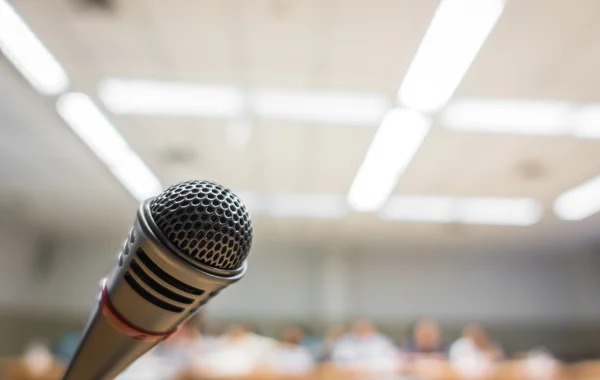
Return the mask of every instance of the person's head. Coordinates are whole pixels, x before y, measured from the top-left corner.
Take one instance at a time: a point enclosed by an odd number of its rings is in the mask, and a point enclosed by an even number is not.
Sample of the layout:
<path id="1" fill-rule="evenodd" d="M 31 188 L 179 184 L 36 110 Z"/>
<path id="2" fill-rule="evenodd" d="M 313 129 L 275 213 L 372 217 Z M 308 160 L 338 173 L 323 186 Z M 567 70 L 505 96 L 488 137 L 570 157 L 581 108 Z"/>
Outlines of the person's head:
<path id="1" fill-rule="evenodd" d="M 377 334 L 377 329 L 371 321 L 367 319 L 360 319 L 353 324 L 352 331 L 353 335 L 359 338 L 366 338 L 371 336 Z"/>
<path id="2" fill-rule="evenodd" d="M 481 349 L 488 349 L 491 345 L 491 341 L 484 327 L 478 324 L 468 324 L 463 330 L 463 336 L 471 340 L 475 345 Z"/>
<path id="3" fill-rule="evenodd" d="M 416 348 L 423 350 L 431 350 L 436 349 L 440 346 L 441 342 L 440 332 L 438 324 L 432 319 L 420 319 L 415 325 L 413 333 L 413 341 Z"/>
<path id="4" fill-rule="evenodd" d="M 291 345 L 298 345 L 301 341 L 304 335 L 303 330 L 299 326 L 295 325 L 290 325 L 281 330 L 279 338 L 280 342 Z"/>

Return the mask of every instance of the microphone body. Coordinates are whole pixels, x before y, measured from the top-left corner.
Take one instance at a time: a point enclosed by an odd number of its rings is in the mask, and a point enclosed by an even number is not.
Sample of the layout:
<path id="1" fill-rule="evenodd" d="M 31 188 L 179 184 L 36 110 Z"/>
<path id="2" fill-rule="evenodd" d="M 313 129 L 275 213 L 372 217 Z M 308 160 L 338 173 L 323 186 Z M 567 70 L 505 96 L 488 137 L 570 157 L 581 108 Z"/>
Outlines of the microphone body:
<path id="1" fill-rule="evenodd" d="M 157 198 L 146 200 L 140 207 L 133 227 L 118 257 L 118 263 L 108 277 L 102 281 L 99 302 L 86 327 L 80 344 L 62 380 L 97 380 L 112 379 L 138 358 L 175 332 L 177 328 L 224 288 L 242 278 L 247 268 L 246 257 L 250 247 L 252 226 L 246 211 L 237 198 L 236 203 L 244 212 L 230 209 L 244 215 L 229 219 L 221 206 L 222 215 L 215 219 L 218 214 L 213 206 L 213 214 L 205 212 L 208 207 L 201 204 L 206 194 L 199 191 L 190 202 L 176 202 L 169 189 Z M 197 188 L 219 189 L 224 194 L 236 197 L 223 187 L 203 181 L 193 181 Z M 157 207 L 155 203 L 164 194 L 168 194 L 161 199 L 166 207 Z M 172 187 L 180 190 L 185 184 L 189 188 L 189 182 Z M 209 265 L 212 259 L 218 259 L 215 265 Z"/>

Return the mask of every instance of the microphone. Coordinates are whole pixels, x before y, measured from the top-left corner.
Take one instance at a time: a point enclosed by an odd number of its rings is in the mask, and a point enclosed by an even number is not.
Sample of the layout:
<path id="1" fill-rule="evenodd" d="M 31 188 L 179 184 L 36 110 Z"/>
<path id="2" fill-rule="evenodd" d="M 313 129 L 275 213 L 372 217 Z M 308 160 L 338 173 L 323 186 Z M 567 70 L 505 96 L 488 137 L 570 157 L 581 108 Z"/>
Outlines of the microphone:
<path id="1" fill-rule="evenodd" d="M 228 189 L 212 182 L 195 180 L 176 184 L 157 196 L 142 202 L 131 230 L 118 257 L 118 263 L 106 279 L 102 280 L 99 301 L 86 327 L 81 341 L 62 380 L 93 380 L 112 379 L 138 358 L 176 331 L 178 327 L 227 286 L 241 279 L 247 270 L 247 257 L 251 248 L 253 228 L 250 216 L 243 202 Z"/>

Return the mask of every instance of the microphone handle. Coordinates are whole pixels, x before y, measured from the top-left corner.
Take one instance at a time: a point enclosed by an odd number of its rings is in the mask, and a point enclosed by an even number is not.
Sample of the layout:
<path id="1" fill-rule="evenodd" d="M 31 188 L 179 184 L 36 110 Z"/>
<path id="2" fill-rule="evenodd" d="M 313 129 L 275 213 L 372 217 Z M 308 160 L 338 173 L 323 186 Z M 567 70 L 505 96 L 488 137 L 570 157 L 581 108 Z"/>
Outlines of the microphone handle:
<path id="1" fill-rule="evenodd" d="M 144 342 L 123 334 L 115 329 L 104 315 L 97 308 L 86 329 L 82 340 L 64 375 L 63 380 L 105 380 L 113 379 L 134 361 L 155 346 L 159 342 Z"/>
<path id="2" fill-rule="evenodd" d="M 62 380 L 112 380 L 138 358 L 176 331 L 176 329 L 167 333 L 158 333 L 142 332 L 137 328 L 131 325 L 119 315 L 113 307 L 106 292 L 106 279 L 101 285 L 100 300 L 93 313 L 87 325 L 83 336 Z"/>

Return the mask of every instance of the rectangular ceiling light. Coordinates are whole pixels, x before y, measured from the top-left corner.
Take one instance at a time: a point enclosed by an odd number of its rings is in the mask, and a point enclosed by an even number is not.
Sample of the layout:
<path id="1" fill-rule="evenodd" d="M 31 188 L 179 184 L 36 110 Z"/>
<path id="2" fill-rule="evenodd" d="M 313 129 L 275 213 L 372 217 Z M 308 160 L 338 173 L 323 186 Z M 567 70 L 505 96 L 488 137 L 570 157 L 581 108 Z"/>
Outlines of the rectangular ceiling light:
<path id="1" fill-rule="evenodd" d="M 369 125 L 373 126 L 378 124 L 385 113 L 389 108 L 389 102 L 383 94 L 320 91 L 308 90 L 290 90 L 271 88 L 259 88 L 250 92 L 250 102 L 249 107 L 252 112 L 258 116 L 266 119 L 285 120 L 296 122 L 321 123 L 328 124 L 339 124 L 353 126 Z"/>
<path id="2" fill-rule="evenodd" d="M 162 191 L 162 187 L 159 181 L 153 173 L 135 153 L 116 129 L 87 95 L 79 93 L 66 93 L 57 100 L 57 111 L 69 126 L 108 167 L 111 171 L 135 198 L 140 201 L 156 195 Z"/>
<path id="3" fill-rule="evenodd" d="M 196 84 L 192 83 L 120 79 L 114 78 L 108 78 L 101 82 L 98 89 L 98 95 L 101 100 L 110 111 L 116 114 L 127 114 L 198 117 L 235 117 L 243 111 L 243 99 L 241 91 L 237 87 L 226 85 Z"/>
<path id="4" fill-rule="evenodd" d="M 453 212 L 454 198 L 450 197 L 436 196 L 392 196 L 379 213 L 382 218 L 387 219 L 417 222 L 449 223 L 453 221 Z"/>
<path id="5" fill-rule="evenodd" d="M 398 93 L 398 100 L 400 105 L 426 112 L 431 112 L 441 109 L 448 101 L 454 93 L 500 16 L 504 8 L 504 0 L 442 0 L 436 11 L 427 31 L 407 72 Z"/>
<path id="6" fill-rule="evenodd" d="M 259 194 L 243 190 L 233 192 L 241 199 L 252 214 L 261 215 L 266 215 L 278 218 L 289 218 L 330 219 L 336 219 L 343 218 L 347 213 L 347 209 L 344 197 L 339 195 L 333 194 L 305 193 L 291 193 Z"/>
<path id="7" fill-rule="evenodd" d="M 343 218 L 346 214 L 347 210 L 344 198 L 345 197 L 333 194 L 320 194 L 295 193 L 291 194 L 274 194 L 269 196 L 264 199 L 264 212 L 272 216 L 282 218 L 303 218 L 326 219 L 334 219 Z"/>
<path id="8" fill-rule="evenodd" d="M 431 126 L 431 120 L 417 111 L 408 109 L 398 108 L 388 112 L 377 131 L 364 159 L 350 188 L 348 195 L 348 201 L 352 208 L 358 211 L 376 211 L 384 204 L 393 190 L 400 176 L 407 168 L 421 145 Z"/>
<path id="9" fill-rule="evenodd" d="M 482 225 L 498 225 L 527 226 L 537 223 L 541 217 L 541 206 L 537 200 L 526 198 L 493 198 L 483 197 L 461 198 L 434 196 L 392 196 L 379 214 L 386 219 L 414 222 L 455 223 Z"/>
<path id="10" fill-rule="evenodd" d="M 30 29 L 13 8 L 4 0 L 0 0 L 0 49 L 7 58 L 34 88 L 43 95 L 56 95 L 66 91 L 69 85 L 69 80 L 65 71 L 55 58 Z"/>
<path id="11" fill-rule="evenodd" d="M 538 135 L 563 135 L 569 133 L 572 125 L 573 105 L 567 102 L 551 101 L 532 101 L 513 99 L 463 99 L 451 103 L 440 115 L 440 123 L 444 128 L 452 130 L 491 133 L 523 134 Z"/>
<path id="12" fill-rule="evenodd" d="M 476 197 L 474 198 L 462 198 L 457 200 L 457 204 L 455 208 L 457 222 L 468 224 L 495 225 L 501 225 L 524 226 L 532 225 L 538 222 L 541 216 L 541 206 L 537 200 L 528 198 L 502 198 Z"/>
<path id="13" fill-rule="evenodd" d="M 587 181 L 569 190 L 558 196 L 554 202 L 554 211 L 557 216 L 562 219 L 575 221 L 584 219 L 596 213 L 600 212 L 600 175 Z"/>
<path id="14" fill-rule="evenodd" d="M 594 105 L 583 105 L 577 108 L 577 110 L 574 114 L 572 120 L 573 130 L 572 132 L 575 137 L 592 139 L 596 139 L 600 138 L 600 105 L 596 104 Z"/>

